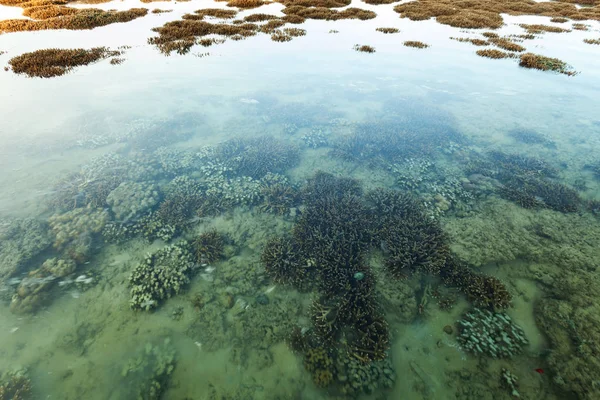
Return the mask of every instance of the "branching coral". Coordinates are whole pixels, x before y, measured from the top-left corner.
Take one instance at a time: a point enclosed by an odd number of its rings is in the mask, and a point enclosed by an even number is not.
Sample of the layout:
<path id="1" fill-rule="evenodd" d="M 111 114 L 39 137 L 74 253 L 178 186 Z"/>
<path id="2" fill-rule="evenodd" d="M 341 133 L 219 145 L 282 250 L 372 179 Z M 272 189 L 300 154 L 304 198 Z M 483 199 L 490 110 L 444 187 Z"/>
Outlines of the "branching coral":
<path id="1" fill-rule="evenodd" d="M 477 306 L 494 310 L 500 310 L 508 308 L 511 304 L 512 296 L 504 284 L 497 278 L 474 272 L 467 264 L 461 262 L 455 257 L 448 257 L 446 264 L 440 272 L 440 276 L 446 285 L 457 287 L 466 295 L 467 299 Z"/>
<path id="2" fill-rule="evenodd" d="M 295 165 L 299 160 L 299 151 L 298 147 L 270 136 L 261 136 L 261 137 L 242 139 L 236 139 L 225 142 L 217 149 L 218 155 L 220 158 L 226 161 L 231 169 L 241 175 L 249 176 L 255 178 L 260 178 L 264 176 L 269 172 L 274 173 L 283 172 L 287 169 Z"/>
<path id="3" fill-rule="evenodd" d="M 196 260 L 201 266 L 205 264 L 212 263 L 218 260 L 223 256 L 224 244 L 223 236 L 215 230 L 211 230 L 198 235 L 191 243 L 192 248 Z"/>
<path id="4" fill-rule="evenodd" d="M 292 207 L 296 204 L 299 197 L 299 194 L 296 188 L 289 183 L 284 177 L 274 174 L 267 174 L 261 181 L 260 195 L 262 199 L 262 203 L 259 207 L 260 211 L 274 213 L 280 215 L 284 215 L 288 213 Z M 276 177 L 278 177 L 284 178 L 282 179 Z"/>
<path id="5" fill-rule="evenodd" d="M 299 289 L 307 289 L 311 284 L 311 278 L 314 274 L 315 266 L 311 261 L 304 258 L 298 245 L 294 243 L 291 238 L 284 237 L 282 238 L 274 238 L 268 241 L 261 256 L 261 261 L 264 265 L 267 274 L 274 282 L 282 284 L 289 284 Z"/>
<path id="6" fill-rule="evenodd" d="M 386 256 L 385 264 L 389 272 L 396 278 L 406 277 L 416 270 L 422 270 L 429 273 L 438 274 L 445 263 L 449 252 L 443 233 L 437 222 L 428 217 L 422 205 L 409 195 L 401 192 L 381 189 L 369 193 L 368 197 L 372 205 L 374 213 L 380 221 L 376 236 L 381 248 Z"/>

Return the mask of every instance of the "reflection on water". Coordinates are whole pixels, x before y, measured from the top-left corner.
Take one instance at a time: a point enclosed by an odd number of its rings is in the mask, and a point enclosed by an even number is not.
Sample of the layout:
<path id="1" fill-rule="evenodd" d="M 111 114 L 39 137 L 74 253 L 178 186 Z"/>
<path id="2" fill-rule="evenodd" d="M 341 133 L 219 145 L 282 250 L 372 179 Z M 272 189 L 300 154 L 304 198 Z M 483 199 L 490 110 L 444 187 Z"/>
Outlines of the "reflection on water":
<path id="1" fill-rule="evenodd" d="M 0 340 L 2 344 L 0 398 L 184 399 L 453 398 L 597 398 L 597 276 L 600 196 L 599 121 L 595 114 L 599 66 L 584 44 L 536 39 L 547 55 L 564 58 L 584 72 L 575 78 L 510 68 L 501 61 L 477 58 L 469 45 L 448 39 L 457 30 L 430 22 L 415 23 L 382 12 L 376 21 L 336 21 L 334 35 L 328 22 L 310 21 L 303 25 L 308 35 L 280 45 L 260 36 L 211 48 L 207 57 L 165 57 L 145 44 L 151 28 L 199 7 L 182 2 L 170 16 L 154 15 L 125 25 L 80 32 L 25 33 L 0 37 L 1 62 L 19 52 L 46 47 L 54 40 L 81 47 L 130 45 L 124 65 L 95 64 L 55 80 L 32 80 L 0 73 L 2 88 L 0 230 Z M 420 51 L 401 46 L 405 40 L 422 40 L 432 47 Z M 373 44 L 377 53 L 364 54 L 353 51 L 355 43 Z M 398 26 L 402 32 L 384 36 L 375 27 Z"/>

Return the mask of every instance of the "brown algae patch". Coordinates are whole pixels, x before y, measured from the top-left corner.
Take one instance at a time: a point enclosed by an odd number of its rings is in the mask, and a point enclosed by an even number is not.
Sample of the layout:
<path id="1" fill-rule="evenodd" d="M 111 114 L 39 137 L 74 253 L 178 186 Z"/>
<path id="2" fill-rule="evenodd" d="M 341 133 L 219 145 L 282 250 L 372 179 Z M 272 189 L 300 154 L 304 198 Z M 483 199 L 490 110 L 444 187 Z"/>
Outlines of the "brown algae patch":
<path id="1" fill-rule="evenodd" d="M 369 20 L 376 17 L 376 13 L 372 11 L 351 7 L 340 11 L 334 10 L 324 7 L 312 7 L 292 6 L 288 6 L 281 11 L 287 15 L 295 15 L 306 19 L 327 20 L 337 20 L 350 19 Z"/>
<path id="2" fill-rule="evenodd" d="M 570 30 L 552 26 L 540 24 L 519 24 L 520 27 L 524 29 L 531 34 L 539 34 L 547 32 L 554 33 L 559 33 L 570 32 Z"/>
<path id="3" fill-rule="evenodd" d="M 488 58 L 495 59 L 514 58 L 514 55 L 506 52 L 495 49 L 482 49 L 482 50 L 475 51 L 477 55 Z"/>
<path id="4" fill-rule="evenodd" d="M 379 27 L 381 28 L 376 28 L 376 31 L 381 32 L 385 34 L 391 34 L 400 32 L 401 31 L 397 28 L 383 27 Z"/>
<path id="5" fill-rule="evenodd" d="M 213 23 L 203 20 L 206 15 L 224 18 L 233 18 L 235 12 L 231 10 L 213 10 L 207 9 L 199 10 L 192 14 L 185 14 L 182 20 L 168 22 L 161 27 L 151 29 L 159 35 L 149 38 L 148 43 L 157 46 L 162 53 L 168 55 L 174 52 L 185 54 L 206 35 L 218 35 L 227 37 L 233 40 L 240 40 L 261 33 L 269 34 L 274 41 L 288 41 L 291 37 L 305 35 L 305 30 L 292 28 L 278 32 L 276 31 L 287 23 L 303 23 L 306 18 L 331 20 L 348 19 L 372 19 L 377 15 L 371 11 L 355 8 L 348 8 L 341 11 L 334 10 L 324 7 L 305 7 L 293 5 L 284 9 L 285 17 L 279 18 L 266 14 L 256 14 L 243 20 L 234 20 L 231 24 Z M 246 21 L 267 22 L 262 25 Z"/>
<path id="6" fill-rule="evenodd" d="M 583 42 L 589 44 L 596 45 L 600 45 L 600 38 L 598 39 L 584 39 Z"/>
<path id="7" fill-rule="evenodd" d="M 187 14 L 182 17 L 185 19 L 197 19 L 201 20 L 205 17 L 212 17 L 220 19 L 230 19 L 234 18 L 237 14 L 237 10 L 217 9 L 205 8 L 207 9 L 200 9 L 195 11 L 194 14 Z"/>
<path id="8" fill-rule="evenodd" d="M 557 23 L 564 23 L 569 21 L 569 19 L 568 18 L 560 17 L 554 17 L 550 19 L 550 22 Z"/>
<path id="9" fill-rule="evenodd" d="M 588 31 L 590 26 L 582 23 L 575 23 L 572 25 L 572 29 L 577 30 L 584 31 Z"/>
<path id="10" fill-rule="evenodd" d="M 575 75 L 577 73 L 567 63 L 561 60 L 556 58 L 552 58 L 531 53 L 527 53 L 522 55 L 521 54 L 519 66 L 526 68 L 535 69 L 546 71 L 553 71 L 571 76 Z"/>
<path id="11" fill-rule="evenodd" d="M 351 4 L 351 0 L 282 0 L 278 2 L 286 6 L 291 6 L 314 7 L 338 8 L 347 6 Z"/>
<path id="12" fill-rule="evenodd" d="M 428 44 L 418 41 L 406 41 L 402 44 L 407 47 L 411 47 L 415 48 L 422 49 L 430 47 Z"/>
<path id="13" fill-rule="evenodd" d="M 259 7 L 265 4 L 267 4 L 268 3 L 262 0 L 231 0 L 227 2 L 227 6 L 232 7 L 236 7 L 242 9 L 250 9 Z"/>
<path id="14" fill-rule="evenodd" d="M 112 51 L 104 47 L 88 49 L 45 49 L 23 54 L 13 58 L 8 62 L 15 74 L 25 74 L 31 77 L 49 78 L 63 75 L 76 67 L 86 65 L 111 57 L 115 57 L 123 54 L 119 51 Z M 110 62 L 113 64 L 119 64 L 120 62 Z"/>
<path id="15" fill-rule="evenodd" d="M 357 44 L 354 46 L 354 50 L 360 52 L 371 53 L 375 53 L 376 51 L 374 47 L 367 45 L 361 45 Z"/>
<path id="16" fill-rule="evenodd" d="M 166 10 L 160 9 L 156 8 L 158 9 L 153 9 L 151 12 L 154 14 L 168 13 L 174 11 L 172 10 Z"/>
<path id="17" fill-rule="evenodd" d="M 510 39 L 502 38 L 493 38 L 489 40 L 489 41 L 496 46 L 504 50 L 515 52 L 522 52 L 526 50 L 526 48 L 509 40 Z"/>
<path id="18" fill-rule="evenodd" d="M 450 39 L 455 40 L 461 42 L 468 42 L 476 46 L 486 46 L 490 44 L 488 41 L 482 39 L 472 38 L 462 38 L 450 37 Z"/>
<path id="19" fill-rule="evenodd" d="M 279 19 L 275 19 L 273 20 L 267 21 L 267 23 L 263 25 L 259 28 L 259 31 L 263 33 L 270 34 L 274 33 L 277 29 L 282 27 L 285 25 L 285 21 L 283 21 Z"/>
<path id="20" fill-rule="evenodd" d="M 147 14 L 149 10 L 142 8 L 136 8 L 125 11 L 107 11 L 96 9 L 73 9 L 66 7 L 61 7 L 51 6 L 51 8 L 30 10 L 27 9 L 23 12 L 38 16 L 51 16 L 46 19 L 35 20 L 21 19 L 16 19 L 0 21 L 0 32 L 9 32 L 51 30 L 63 29 L 74 30 L 85 30 L 116 23 L 128 22 Z"/>
<path id="21" fill-rule="evenodd" d="M 240 40 L 247 37 L 256 35 L 260 26 L 250 23 L 236 24 L 215 24 L 205 21 L 183 19 L 185 20 L 171 21 L 160 27 L 152 29 L 160 35 L 148 39 L 149 44 L 157 46 L 160 51 L 167 55 L 174 51 L 180 54 L 186 54 L 202 37 L 213 34 L 228 37 L 234 40 Z"/>
<path id="22" fill-rule="evenodd" d="M 371 5 L 392 4 L 400 1 L 402 0 L 361 0 L 364 2 Z"/>
<path id="23" fill-rule="evenodd" d="M 600 20 L 600 7 L 596 6 L 578 9 L 575 5 L 571 4 L 555 2 L 538 2 L 531 0 L 507 0 L 499 2 L 492 0 L 475 0 L 466 2 L 461 0 L 418 0 L 397 5 L 393 9 L 400 14 L 402 18 L 408 18 L 416 21 L 436 18 L 437 22 L 455 27 L 468 28 L 498 28 L 504 24 L 501 14 L 517 15 L 538 15 L 567 18 L 579 20 Z"/>
<path id="24" fill-rule="evenodd" d="M 245 17 L 244 16 L 244 21 L 253 23 L 260 22 L 264 22 L 266 21 L 279 19 L 280 18 L 274 15 L 262 13 L 258 13 L 256 14 L 252 14 Z"/>
<path id="25" fill-rule="evenodd" d="M 294 28 L 287 28 L 282 30 L 275 30 L 271 35 L 271 40 L 278 42 L 286 42 L 291 41 L 293 37 L 297 37 L 306 35 L 306 31 L 304 29 Z"/>

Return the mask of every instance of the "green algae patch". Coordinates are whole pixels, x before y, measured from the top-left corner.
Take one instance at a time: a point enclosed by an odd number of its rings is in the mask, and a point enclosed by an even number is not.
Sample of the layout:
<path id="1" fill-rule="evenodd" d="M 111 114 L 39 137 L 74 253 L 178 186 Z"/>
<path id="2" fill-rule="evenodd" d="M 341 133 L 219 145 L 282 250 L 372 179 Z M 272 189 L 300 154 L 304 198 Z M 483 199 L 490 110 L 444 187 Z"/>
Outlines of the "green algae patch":
<path id="1" fill-rule="evenodd" d="M 63 75 L 71 71 L 77 67 L 87 65 L 111 57 L 117 56 L 122 53 L 118 51 L 112 51 L 104 47 L 88 49 L 45 49 L 23 54 L 13 58 L 8 62 L 15 74 L 24 74 L 30 77 L 34 77 L 49 78 Z"/>
<path id="2" fill-rule="evenodd" d="M 526 53 L 521 56 L 519 65 L 525 68 L 536 69 L 544 71 L 552 71 L 571 76 L 575 75 L 577 72 L 573 70 L 573 68 L 565 62 L 561 60 L 556 58 L 552 58 L 544 56 L 531 53 Z"/>

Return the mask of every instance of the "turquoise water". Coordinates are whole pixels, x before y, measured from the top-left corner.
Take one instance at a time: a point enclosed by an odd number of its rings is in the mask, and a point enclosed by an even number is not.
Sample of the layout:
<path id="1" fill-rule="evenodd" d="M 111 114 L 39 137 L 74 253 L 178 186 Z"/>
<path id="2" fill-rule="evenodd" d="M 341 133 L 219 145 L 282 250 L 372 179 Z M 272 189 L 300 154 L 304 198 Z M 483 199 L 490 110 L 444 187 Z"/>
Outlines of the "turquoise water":
<path id="1" fill-rule="evenodd" d="M 207 48 L 195 47 L 189 55 L 165 57 L 146 42 L 151 29 L 208 3 L 158 4 L 175 12 L 83 32 L 39 32 L 0 35 L 0 64 L 20 53 L 50 47 L 129 46 L 119 67 L 104 61 L 51 80 L 30 79 L 7 72 L 0 74 L 2 120 L 0 124 L 2 299 L 0 314 L 1 371 L 3 383 L 22 375 L 31 381 L 31 398 L 80 399 L 316 399 L 320 398 L 445 399 L 552 398 L 596 398 L 597 379 L 598 266 L 600 230 L 592 200 L 600 200 L 600 185 L 597 173 L 600 126 L 596 102 L 600 90 L 598 46 L 585 45 L 581 39 L 597 35 L 599 24 L 591 21 L 591 32 L 549 33 L 526 43 L 529 51 L 567 60 L 580 74 L 574 77 L 519 68 L 515 60 L 490 60 L 475 56 L 475 46 L 448 38 L 475 35 L 429 21 L 401 21 L 389 6 L 362 6 L 380 14 L 372 21 L 305 22 L 306 36 L 279 44 L 262 35 Z M 148 254 L 187 276 L 170 295 L 136 299 L 134 273 L 143 273 Z M 480 276 L 496 276 L 512 297 L 511 306 L 483 304 L 460 279 L 448 277 L 457 264 Z M 475 305 L 487 310 L 473 318 L 498 325 L 508 336 L 505 357 L 493 358 L 494 351 L 477 350 L 471 337 L 486 338 L 486 328 L 466 326 Z M 282 273 L 264 257 L 274 236 L 292 241 L 292 263 L 302 271 Z M 413 195 L 405 214 L 378 210 L 372 196 L 379 187 Z M 148 227 L 183 188 L 196 191 L 161 223 L 177 227 L 167 236 Z M 359 342 L 363 321 L 384 321 L 377 337 L 390 345 L 369 349 Z M 215 229 L 224 245 L 214 260 L 207 249 L 197 250 L 196 238 Z M 512 23 L 548 23 L 548 17 L 506 17 L 501 34 L 521 31 Z M 278 183 L 297 195 L 288 201 L 270 197 L 266 190 Z M 357 293 L 357 316 L 341 312 L 347 293 Z M 363 191 L 347 194 L 335 179 L 355 178 Z M 345 249 L 346 239 L 354 246 L 333 262 L 323 242 Z M 413 256 L 420 260 L 405 269 L 390 267 L 389 259 Z M 334 321 L 334 333 L 327 340 L 314 321 Z M 402 46 L 404 40 L 420 40 L 432 46 L 424 51 Z M 178 244 L 188 253 L 176 261 L 163 253 Z M 533 131 L 546 142 L 526 144 L 520 132 Z M 375 54 L 354 52 L 355 43 L 375 46 Z M 383 35 L 374 29 L 383 26 L 399 27 L 399 34 Z M 61 269 L 44 263 L 52 257 L 68 261 Z M 358 134 L 358 144 L 349 151 L 344 140 Z M 493 151 L 530 158 L 504 159 Z M 268 5 L 259 11 L 276 12 L 280 6 Z M 99 6 L 129 8 L 129 2 Z M 123 237 L 114 234 L 123 226 L 130 231 Z M 333 176 L 320 182 L 318 170 Z M 507 187 L 529 195 L 517 198 Z M 329 227 L 344 234 L 330 236 Z"/>

